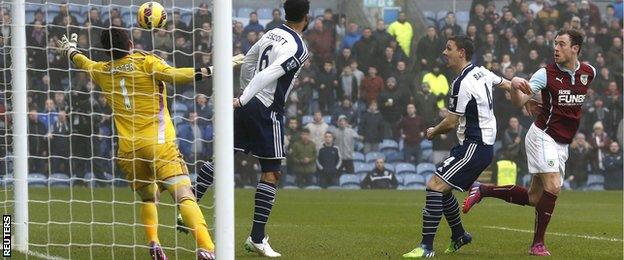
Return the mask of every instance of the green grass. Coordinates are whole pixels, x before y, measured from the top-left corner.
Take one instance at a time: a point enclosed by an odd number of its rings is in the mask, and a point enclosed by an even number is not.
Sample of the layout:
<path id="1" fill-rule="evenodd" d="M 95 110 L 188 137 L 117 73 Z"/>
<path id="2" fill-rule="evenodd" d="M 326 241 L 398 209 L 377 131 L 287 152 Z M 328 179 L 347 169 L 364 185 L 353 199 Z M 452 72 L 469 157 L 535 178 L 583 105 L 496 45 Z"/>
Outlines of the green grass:
<path id="1" fill-rule="evenodd" d="M 411 250 L 420 241 L 421 221 L 424 193 L 420 191 L 386 191 L 280 190 L 267 230 L 273 247 L 288 259 L 398 259 L 402 254 Z M 30 189 L 30 200 L 59 200 L 48 203 L 30 203 L 30 220 L 39 224 L 30 224 L 30 251 L 73 259 L 147 259 L 147 249 L 140 247 L 123 247 L 118 245 L 145 245 L 142 227 L 129 225 L 138 219 L 138 206 L 116 203 L 111 206 L 110 201 L 130 202 L 134 197 L 128 189 L 100 189 L 74 188 L 72 192 L 68 189 Z M 548 231 L 559 235 L 547 234 L 547 245 L 555 258 L 576 259 L 623 259 L 622 192 L 563 192 L 560 197 Z M 467 215 L 462 215 L 464 225 L 474 238 L 473 243 L 461 249 L 453 257 L 472 258 L 526 258 L 533 233 L 497 229 L 497 227 L 532 231 L 534 214 L 533 208 L 510 205 L 494 199 L 487 199 Z M 160 206 L 160 223 L 170 227 L 160 227 L 161 242 L 167 247 L 179 246 L 179 250 L 167 249 L 169 259 L 193 259 L 194 254 L 181 248 L 192 250 L 194 243 L 191 236 L 177 233 L 174 229 L 175 212 L 172 206 Z M 236 190 L 236 258 L 257 258 L 241 249 L 250 229 L 253 204 L 253 190 Z M 436 237 L 435 248 L 439 257 L 448 258 L 443 252 L 448 244 L 450 232 L 444 220 Z M 202 204 L 209 223 L 213 224 L 212 196 L 207 195 Z M 579 236 L 587 236 L 618 239 L 614 241 L 584 238 Z M 4 203 L 4 212 L 11 212 L 11 203 Z M 77 223 L 67 225 L 71 222 L 98 222 L 92 225 Z M 166 203 L 172 203 L 168 195 L 161 200 Z M 466 194 L 455 193 L 461 202 Z M 15 258 L 20 259 L 25 257 L 14 251 Z M 12 198 L 11 192 L 5 192 L 5 198 Z M 86 203 L 95 199 L 102 202 Z M 112 226 L 113 214 L 116 222 Z M 48 220 L 58 222 L 48 224 Z M 98 243 L 90 247 L 88 243 Z M 70 198 L 75 201 L 68 204 Z"/>

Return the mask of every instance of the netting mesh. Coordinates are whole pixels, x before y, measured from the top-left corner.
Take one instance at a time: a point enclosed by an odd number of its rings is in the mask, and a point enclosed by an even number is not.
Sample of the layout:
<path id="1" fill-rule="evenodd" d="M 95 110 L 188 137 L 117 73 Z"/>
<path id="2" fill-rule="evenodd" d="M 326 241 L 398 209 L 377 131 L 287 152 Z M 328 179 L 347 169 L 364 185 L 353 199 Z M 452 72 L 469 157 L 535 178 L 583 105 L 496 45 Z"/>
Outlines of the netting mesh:
<path id="1" fill-rule="evenodd" d="M 186 3 L 183 8 L 170 1 L 163 3 L 167 11 L 168 20 L 166 28 L 149 31 L 136 26 L 136 11 L 142 2 L 132 2 L 128 5 L 85 2 L 67 4 L 47 2 L 26 3 L 28 126 L 28 161 L 30 250 L 47 257 L 104 259 L 125 257 L 144 258 L 147 253 L 147 244 L 139 213 L 141 199 L 130 190 L 126 175 L 116 163 L 119 136 L 114 124 L 114 113 L 101 88 L 94 83 L 87 72 L 76 68 L 64 57 L 57 53 L 56 42 L 63 35 L 78 34 L 78 48 L 93 61 L 110 61 L 112 55 L 103 49 L 100 40 L 100 32 L 109 26 L 127 29 L 136 50 L 154 53 L 174 67 L 203 67 L 211 64 L 210 48 L 212 43 L 210 10 L 211 3 Z M 193 179 L 196 171 L 204 161 L 212 157 L 212 121 L 211 80 L 188 84 L 166 84 L 166 90 L 155 94 L 166 100 L 177 134 L 176 141 Z M 10 49 L 19 47 L 10 45 L 11 2 L 1 1 L 1 26 L 4 42 L 0 44 L 0 82 L 2 88 L 0 98 L 0 157 L 3 185 L 3 214 L 12 214 L 14 201 L 12 192 L 11 115 L 4 112 L 11 110 L 11 65 Z M 194 237 L 175 232 L 177 209 L 172 199 L 166 192 L 161 195 L 159 206 L 159 235 L 162 245 L 168 252 L 169 257 L 186 259 L 194 256 L 196 247 Z M 200 204 L 210 228 L 212 225 L 212 200 L 206 199 Z M 132 103 L 140 94 L 123 88 L 112 92 L 120 93 Z M 135 121 L 142 115 L 133 115 Z"/>

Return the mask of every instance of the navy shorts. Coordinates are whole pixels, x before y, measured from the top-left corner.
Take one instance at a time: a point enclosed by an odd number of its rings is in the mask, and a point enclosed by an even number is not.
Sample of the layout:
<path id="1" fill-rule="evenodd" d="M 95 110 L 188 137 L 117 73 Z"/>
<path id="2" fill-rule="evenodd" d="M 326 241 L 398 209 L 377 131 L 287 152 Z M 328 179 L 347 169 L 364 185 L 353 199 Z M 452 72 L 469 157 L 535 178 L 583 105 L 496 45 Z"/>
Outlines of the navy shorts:
<path id="1" fill-rule="evenodd" d="M 436 175 L 442 179 L 453 188 L 462 191 L 468 190 L 472 184 L 476 181 L 479 176 L 491 163 L 493 156 L 493 146 L 468 141 L 464 141 L 465 144 L 456 146 L 450 151 L 450 156 L 445 160 L 437 165 Z"/>
<path id="2" fill-rule="evenodd" d="M 241 107 L 235 109 L 234 114 L 234 146 L 235 150 L 248 153 L 260 159 L 285 159 L 284 144 L 284 132 L 283 115 L 268 108 L 259 100 L 254 97 L 248 103 Z"/>

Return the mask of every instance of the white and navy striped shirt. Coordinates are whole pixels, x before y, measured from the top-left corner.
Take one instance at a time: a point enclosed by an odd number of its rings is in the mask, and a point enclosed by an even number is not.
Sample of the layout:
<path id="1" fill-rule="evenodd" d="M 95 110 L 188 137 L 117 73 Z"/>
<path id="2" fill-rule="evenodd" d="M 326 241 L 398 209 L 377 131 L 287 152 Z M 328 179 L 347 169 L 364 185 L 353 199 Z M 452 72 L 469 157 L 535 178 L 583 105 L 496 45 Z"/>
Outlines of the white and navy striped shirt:
<path id="1" fill-rule="evenodd" d="M 470 140 L 489 145 L 493 145 L 496 138 L 496 121 L 493 110 L 492 90 L 494 86 L 502 83 L 503 79 L 483 67 L 478 67 L 470 63 L 452 83 L 452 91 L 449 100 L 448 108 L 449 112 L 460 116 L 460 123 L 456 133 L 461 144 L 466 140 Z"/>
<path id="2" fill-rule="evenodd" d="M 266 107 L 278 112 L 283 112 L 286 98 L 290 90 L 290 88 L 302 65 L 308 57 L 307 47 L 300 35 L 291 28 L 284 24 L 265 33 L 258 42 L 255 43 L 246 55 L 241 70 L 241 84 L 244 89 L 243 93 L 240 98 L 241 105 L 244 105 L 254 97 L 258 98 Z"/>

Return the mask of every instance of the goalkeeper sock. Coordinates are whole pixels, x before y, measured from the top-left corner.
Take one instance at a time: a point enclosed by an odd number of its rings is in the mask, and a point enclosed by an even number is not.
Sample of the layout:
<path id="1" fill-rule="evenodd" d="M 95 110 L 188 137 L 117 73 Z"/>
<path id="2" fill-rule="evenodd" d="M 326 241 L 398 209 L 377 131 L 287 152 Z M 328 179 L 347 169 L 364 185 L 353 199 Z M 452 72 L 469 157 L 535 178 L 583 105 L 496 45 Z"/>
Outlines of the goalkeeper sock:
<path id="1" fill-rule="evenodd" d="M 192 231 L 196 239 L 198 247 L 210 251 L 214 251 L 215 246 L 212 240 L 208 231 L 206 222 L 202 213 L 198 205 L 195 201 L 190 199 L 186 199 L 179 204 L 180 212 L 182 216 L 184 222 Z"/>
<path id="2" fill-rule="evenodd" d="M 140 211 L 140 215 L 142 222 L 145 226 L 146 236 L 148 243 L 153 241 L 160 244 L 157 231 L 158 229 L 158 218 L 157 207 L 154 202 L 145 202 L 141 204 Z"/>
<path id="3" fill-rule="evenodd" d="M 443 205 L 442 198 L 443 194 L 440 192 L 428 189 L 427 190 L 425 207 L 422 212 L 423 216 L 422 235 L 423 237 L 421 243 L 423 245 L 429 250 L 433 250 L 433 243 L 436 232 L 443 213 Z"/>
<path id="4" fill-rule="evenodd" d="M 253 223 L 251 233 L 251 238 L 254 243 L 261 243 L 265 236 L 265 226 L 268 220 L 272 207 L 274 203 L 277 189 L 275 184 L 263 181 L 260 181 L 257 185 L 257 189 L 255 195 L 255 205 L 254 210 Z"/>
<path id="5" fill-rule="evenodd" d="M 456 199 L 450 191 L 448 194 L 443 194 L 442 200 L 444 207 L 444 215 L 452 231 L 452 239 L 454 240 L 464 235 L 465 231 L 462 224 L 460 216 L 458 203 Z"/>
<path id="6" fill-rule="evenodd" d="M 193 188 L 193 193 L 196 197 L 198 202 L 201 199 L 209 187 L 212 186 L 214 179 L 214 167 L 211 162 L 206 161 L 202 166 L 199 173 L 197 177 L 197 184 Z"/>

